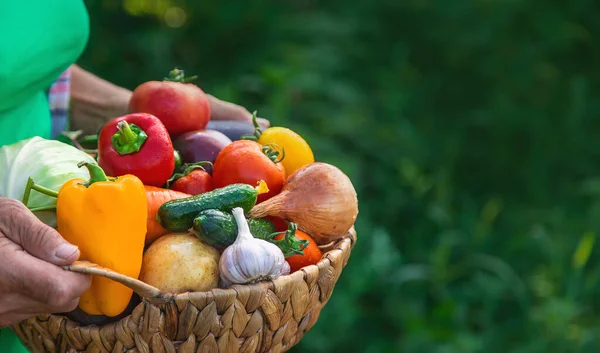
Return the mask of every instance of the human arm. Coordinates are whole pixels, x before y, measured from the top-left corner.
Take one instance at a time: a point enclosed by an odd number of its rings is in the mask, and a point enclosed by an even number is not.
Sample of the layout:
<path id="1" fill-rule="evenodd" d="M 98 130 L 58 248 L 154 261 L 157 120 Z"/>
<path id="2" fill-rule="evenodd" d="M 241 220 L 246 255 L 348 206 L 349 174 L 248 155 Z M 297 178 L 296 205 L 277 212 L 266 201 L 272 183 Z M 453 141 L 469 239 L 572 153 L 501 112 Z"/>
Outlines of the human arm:
<path id="1" fill-rule="evenodd" d="M 82 130 L 88 134 L 96 134 L 101 127 L 109 120 L 116 117 L 127 114 L 128 110 L 128 105 L 132 92 L 125 88 L 116 85 L 93 74 L 76 65 L 71 65 L 71 126 L 70 130 Z"/>
<path id="2" fill-rule="evenodd" d="M 110 119 L 127 114 L 129 101 L 132 94 L 131 90 L 118 86 L 99 77 L 89 72 L 77 65 L 72 65 L 71 97 L 71 130 L 82 130 L 88 134 L 95 134 Z M 211 110 L 211 120 L 239 120 L 252 121 L 252 115 L 247 109 L 239 105 L 221 100 L 207 93 Z M 263 127 L 268 127 L 270 122 L 261 118 L 259 122 Z"/>
<path id="3" fill-rule="evenodd" d="M 79 257 L 79 249 L 64 240 L 57 231 L 41 222 L 19 201 L 7 198 L 0 198 L 0 328 L 40 314 L 68 312 L 76 308 L 80 297 L 89 287 L 91 282 L 90 276 L 66 271 L 59 267 L 70 264 Z"/>

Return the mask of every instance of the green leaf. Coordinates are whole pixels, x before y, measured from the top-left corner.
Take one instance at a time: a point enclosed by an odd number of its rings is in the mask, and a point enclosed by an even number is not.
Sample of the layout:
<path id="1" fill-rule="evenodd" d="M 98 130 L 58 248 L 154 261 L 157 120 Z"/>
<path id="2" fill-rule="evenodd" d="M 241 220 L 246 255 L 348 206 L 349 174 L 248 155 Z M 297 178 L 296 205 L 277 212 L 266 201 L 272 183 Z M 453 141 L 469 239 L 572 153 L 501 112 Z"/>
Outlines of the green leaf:
<path id="1" fill-rule="evenodd" d="M 577 247 L 573 255 L 572 262 L 573 268 L 578 270 L 584 267 L 588 260 L 592 251 L 595 241 L 596 235 L 592 232 L 586 232 L 581 238 Z"/>

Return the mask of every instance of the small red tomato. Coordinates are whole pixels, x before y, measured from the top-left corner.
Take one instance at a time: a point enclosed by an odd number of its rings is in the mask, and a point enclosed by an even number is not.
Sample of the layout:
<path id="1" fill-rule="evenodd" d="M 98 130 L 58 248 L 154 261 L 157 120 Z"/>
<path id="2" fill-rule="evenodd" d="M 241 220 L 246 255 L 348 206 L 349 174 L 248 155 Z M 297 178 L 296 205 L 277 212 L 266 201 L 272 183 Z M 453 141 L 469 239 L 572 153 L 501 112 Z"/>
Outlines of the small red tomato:
<path id="1" fill-rule="evenodd" d="M 210 174 L 205 171 L 200 169 L 197 169 L 192 171 L 188 174 L 177 179 L 175 181 L 170 188 L 173 190 L 185 193 L 192 195 L 196 195 L 204 193 L 213 190 L 212 179 Z"/>
<path id="2" fill-rule="evenodd" d="M 217 156 L 212 172 L 213 184 L 215 188 L 220 188 L 231 184 L 242 183 L 255 186 L 262 180 L 268 185 L 269 192 L 259 195 L 257 203 L 262 202 L 278 194 L 281 190 L 286 179 L 285 170 L 282 164 L 271 159 L 276 159 L 277 156 L 271 157 L 267 155 L 268 153 L 263 152 L 263 146 L 254 141 L 248 140 L 238 140 L 224 147 Z"/>
<path id="3" fill-rule="evenodd" d="M 290 266 L 291 273 L 296 271 L 306 266 L 312 265 L 317 263 L 321 259 L 323 254 L 321 250 L 313 239 L 307 234 L 299 230 L 295 230 L 295 237 L 299 240 L 305 240 L 310 243 L 303 249 L 303 255 L 297 254 L 287 257 L 286 260 Z M 275 240 L 280 240 L 284 238 L 285 234 L 280 234 L 275 237 Z"/>
<path id="4" fill-rule="evenodd" d="M 143 83 L 135 88 L 130 99 L 129 106 L 129 112 L 141 112 L 153 114 L 162 121 L 172 138 L 186 132 L 205 129 L 210 119 L 210 105 L 206 94 L 197 86 L 187 82 L 183 75 L 183 71 L 175 69 L 170 73 L 170 77 L 166 80 L 162 81 L 150 81 Z"/>

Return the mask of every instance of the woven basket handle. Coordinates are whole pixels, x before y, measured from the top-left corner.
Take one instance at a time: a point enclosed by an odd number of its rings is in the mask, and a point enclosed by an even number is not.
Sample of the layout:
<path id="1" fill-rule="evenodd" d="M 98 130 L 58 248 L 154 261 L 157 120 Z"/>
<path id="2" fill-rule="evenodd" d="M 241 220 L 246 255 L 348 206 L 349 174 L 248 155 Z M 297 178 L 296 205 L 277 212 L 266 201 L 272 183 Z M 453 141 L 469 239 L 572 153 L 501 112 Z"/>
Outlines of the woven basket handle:
<path id="1" fill-rule="evenodd" d="M 122 284 L 126 286 L 148 301 L 156 304 L 169 302 L 173 300 L 175 294 L 169 293 L 165 293 L 154 287 L 137 279 L 132 278 L 118 273 L 102 266 L 86 261 L 75 261 L 73 264 L 62 267 L 66 270 L 74 272 L 99 276 L 105 277 Z M 325 245 L 319 246 L 324 253 L 334 248 L 339 240 L 338 240 Z M 356 232 L 353 225 L 349 230 L 346 236 L 350 238 L 353 244 L 356 240 Z"/>
<path id="2" fill-rule="evenodd" d="M 75 261 L 73 264 L 62 267 L 66 270 L 74 272 L 99 276 L 105 277 L 114 281 L 122 284 L 136 292 L 137 294 L 153 303 L 165 303 L 170 301 L 174 298 L 173 294 L 165 293 L 154 287 L 139 280 L 123 275 L 104 267 L 87 261 Z"/>

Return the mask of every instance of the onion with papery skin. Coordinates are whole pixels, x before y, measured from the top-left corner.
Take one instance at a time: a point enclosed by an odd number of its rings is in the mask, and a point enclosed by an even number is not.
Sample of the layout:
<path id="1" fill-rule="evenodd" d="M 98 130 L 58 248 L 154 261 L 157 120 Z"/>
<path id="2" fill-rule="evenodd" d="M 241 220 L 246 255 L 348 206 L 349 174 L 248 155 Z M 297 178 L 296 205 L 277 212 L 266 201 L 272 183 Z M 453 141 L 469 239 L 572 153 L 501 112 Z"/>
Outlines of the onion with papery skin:
<path id="1" fill-rule="evenodd" d="M 249 217 L 260 218 L 267 216 L 274 216 L 297 224 L 300 229 L 311 235 L 318 244 L 327 244 L 345 235 L 354 224 L 358 214 L 358 203 L 356 191 L 348 176 L 338 168 L 329 164 L 320 162 L 314 162 L 298 170 L 290 175 L 279 194 L 255 206 L 249 213 Z"/>

